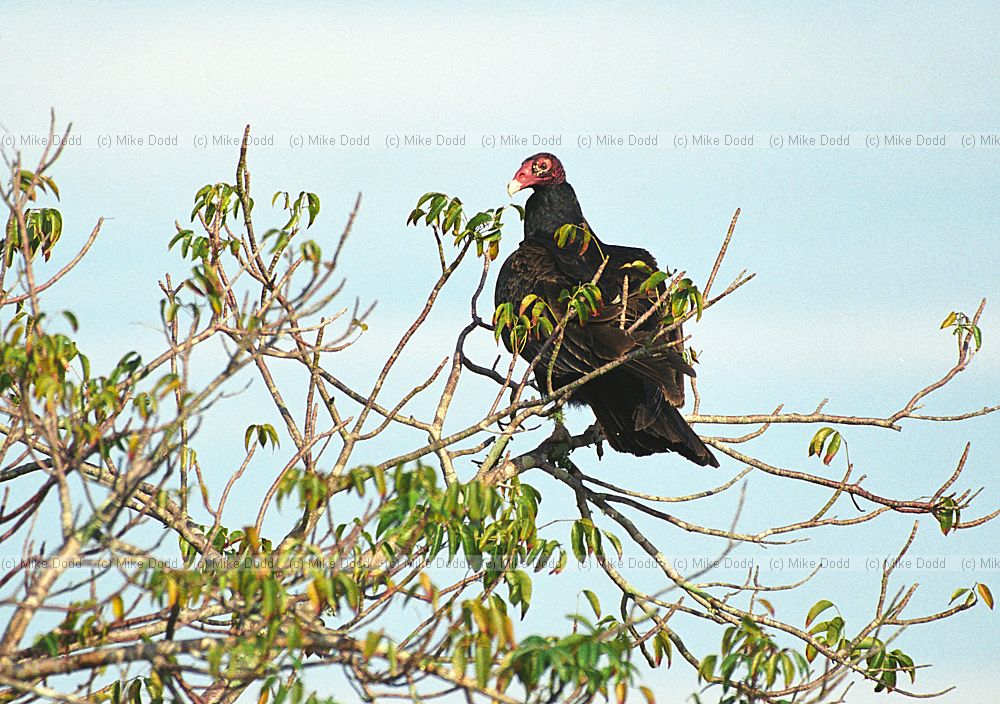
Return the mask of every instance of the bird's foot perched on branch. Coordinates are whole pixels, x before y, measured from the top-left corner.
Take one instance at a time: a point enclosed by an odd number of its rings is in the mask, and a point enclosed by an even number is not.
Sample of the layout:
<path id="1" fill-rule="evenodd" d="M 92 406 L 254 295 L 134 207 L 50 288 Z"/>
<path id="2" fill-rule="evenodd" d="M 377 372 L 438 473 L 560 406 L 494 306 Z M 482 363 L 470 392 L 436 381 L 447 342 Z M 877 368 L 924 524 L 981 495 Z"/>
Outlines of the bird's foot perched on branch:
<path id="1" fill-rule="evenodd" d="M 547 464 L 561 466 L 568 466 L 570 453 L 578 448 L 593 445 L 597 447 L 599 457 L 603 456 L 601 445 L 603 437 L 600 427 L 595 423 L 578 435 L 571 435 L 562 422 L 557 420 L 554 432 L 533 450 L 509 459 L 486 471 L 479 474 L 478 478 L 483 482 L 489 484 L 499 484 L 527 470 Z"/>

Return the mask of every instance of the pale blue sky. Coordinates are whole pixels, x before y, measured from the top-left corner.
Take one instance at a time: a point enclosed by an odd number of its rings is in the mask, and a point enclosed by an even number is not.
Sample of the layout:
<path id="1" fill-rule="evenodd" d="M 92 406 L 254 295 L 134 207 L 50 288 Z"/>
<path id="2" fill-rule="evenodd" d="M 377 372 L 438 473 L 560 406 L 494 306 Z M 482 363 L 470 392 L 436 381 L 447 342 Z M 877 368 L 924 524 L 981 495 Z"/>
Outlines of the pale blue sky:
<path id="1" fill-rule="evenodd" d="M 954 307 L 971 312 L 983 295 L 991 300 L 983 321 L 986 347 L 977 362 L 927 407 L 944 414 L 998 402 L 1000 386 L 997 190 L 1000 147 L 962 148 L 962 137 L 999 133 L 1000 12 L 994 3 L 900 3 L 792 4 L 762 8 L 716 3 L 705 6 L 507 3 L 494 15 L 458 4 L 388 5 L 378 12 L 316 3 L 298 8 L 106 5 L 97 10 L 7 3 L 0 31 L 0 68 L 12 83 L 0 108 L 0 124 L 16 136 L 44 131 L 50 107 L 75 124 L 82 145 L 69 149 L 55 175 L 63 192 L 66 250 L 83 240 L 98 215 L 110 218 L 89 259 L 51 300 L 80 314 L 85 351 L 108 361 L 131 349 L 155 350 L 159 275 L 183 270 L 166 248 L 176 218 L 185 221 L 198 186 L 233 177 L 235 148 L 196 148 L 195 137 L 239 133 L 246 122 L 275 141 L 250 153 L 259 202 L 276 189 L 317 191 L 323 199 L 320 240 L 332 243 L 358 190 L 365 199 L 345 263 L 351 295 L 367 295 L 380 283 L 426 290 L 436 262 L 425 233 L 402 226 L 418 195 L 441 189 L 483 208 L 505 203 L 505 184 L 532 148 L 483 148 L 483 138 L 504 133 L 560 135 L 559 154 L 594 229 L 606 240 L 646 246 L 662 261 L 704 280 L 735 207 L 744 209 L 723 277 L 747 267 L 759 278 L 689 331 L 703 355 L 699 380 L 706 412 L 764 412 L 779 404 L 805 412 L 826 396 L 834 413 L 886 414 L 950 365 L 954 345 L 936 326 Z M 910 423 L 902 434 L 850 432 L 852 458 L 884 492 L 929 494 L 951 470 L 967 438 L 974 446 L 962 487 L 992 483 L 977 502 L 983 512 L 999 504 L 1000 420 L 993 418 L 939 429 Z M 917 677 L 921 690 L 959 682 L 962 692 L 943 701 L 992 702 L 1000 681 L 977 665 L 1000 646 L 995 615 L 981 609 L 904 636 L 908 651 L 937 666 Z M 705 487 L 737 470 L 730 462 L 712 476 L 672 460 L 586 457 L 588 470 L 667 493 Z M 463 324 L 473 266 L 444 300 L 392 387 L 398 389 L 450 351 L 449 337 Z M 878 587 L 873 574 L 832 574 L 817 590 L 782 604 L 793 621 L 823 595 L 861 617 Z M 361 360 L 377 356 L 414 316 L 421 302 L 383 294 L 365 347 L 351 351 L 349 375 L 365 379 Z M 910 522 L 890 518 L 857 531 L 822 534 L 805 552 L 857 555 L 878 545 L 895 552 Z M 749 484 L 746 526 L 761 525 L 770 509 L 799 516 L 823 497 L 754 477 Z M 1000 542 L 998 527 L 945 538 L 925 519 L 914 551 L 927 555 L 989 554 Z M 981 578 L 1000 592 L 998 575 L 940 571 L 922 576 L 918 609 L 941 608 L 954 587 Z M 771 458 L 802 467 L 809 430 L 783 428 L 759 446 Z M 700 133 L 754 135 L 753 149 L 674 149 L 673 137 Z M 850 134 L 850 148 L 773 149 L 769 138 L 794 133 Z M 865 138 L 890 132 L 947 136 L 943 148 L 864 148 Z M 386 137 L 416 133 L 466 135 L 465 148 L 386 148 Z M 658 135 L 656 148 L 583 148 L 578 139 L 600 133 Z M 680 702 L 695 682 L 687 668 L 650 675 L 662 702 Z M 319 132 L 369 135 L 369 147 L 297 147 L 294 138 Z M 565 612 L 565 589 L 593 585 L 585 572 L 555 588 L 535 587 L 539 611 Z M 177 136 L 177 146 L 102 148 L 100 138 L 125 134 Z M 532 476 L 549 493 L 548 518 L 572 516 L 567 494 Z M 680 514 L 715 525 L 727 523 L 731 501 Z M 716 549 L 650 525 L 680 553 Z M 715 632 L 693 643 L 705 653 L 719 641 Z M 858 686 L 850 702 L 874 701 L 869 688 Z M 479 399 L 473 392 L 460 407 L 474 413 Z M 515 226 L 504 243 L 504 257 L 519 237 Z M 491 360 L 495 347 L 483 340 L 480 353 Z"/>

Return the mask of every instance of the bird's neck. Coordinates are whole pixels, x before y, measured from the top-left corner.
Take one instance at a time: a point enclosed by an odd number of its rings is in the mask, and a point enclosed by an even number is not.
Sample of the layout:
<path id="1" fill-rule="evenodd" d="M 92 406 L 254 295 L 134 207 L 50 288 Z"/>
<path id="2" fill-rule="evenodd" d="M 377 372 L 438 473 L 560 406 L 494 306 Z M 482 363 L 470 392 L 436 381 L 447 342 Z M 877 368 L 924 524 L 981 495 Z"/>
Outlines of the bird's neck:
<path id="1" fill-rule="evenodd" d="M 574 190 L 569 183 L 564 182 L 559 184 L 535 188 L 525 207 L 524 234 L 526 239 L 551 240 L 553 233 L 565 224 L 579 225 L 584 222 L 584 217 Z"/>

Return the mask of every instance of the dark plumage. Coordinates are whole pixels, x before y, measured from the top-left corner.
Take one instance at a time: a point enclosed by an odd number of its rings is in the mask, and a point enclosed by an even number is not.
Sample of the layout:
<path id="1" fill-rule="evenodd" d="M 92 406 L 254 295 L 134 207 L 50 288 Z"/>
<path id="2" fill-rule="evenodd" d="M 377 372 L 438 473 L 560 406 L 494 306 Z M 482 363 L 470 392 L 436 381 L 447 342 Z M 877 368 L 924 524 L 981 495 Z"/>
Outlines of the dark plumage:
<path id="1" fill-rule="evenodd" d="M 569 323 L 553 368 L 553 389 L 565 386 L 609 362 L 651 342 L 661 326 L 657 315 L 652 315 L 631 334 L 626 330 L 653 305 L 656 292 L 637 293 L 644 274 L 623 266 L 639 260 L 656 269 L 655 258 L 644 249 L 606 244 L 594 235 L 588 247 L 581 247 L 583 238 L 559 248 L 553 235 L 562 225 L 573 224 L 589 229 L 572 186 L 566 182 L 563 168 L 557 157 L 543 152 L 526 159 L 507 188 L 511 195 L 525 187 L 534 190 L 525 207 L 524 239 L 501 267 L 495 290 L 495 304 L 512 302 L 517 309 L 526 295 L 533 293 L 544 299 L 561 315 L 567 303 L 559 301 L 560 293 L 592 280 L 605 255 L 610 259 L 598 283 L 605 304 L 586 324 Z M 673 451 L 698 464 L 718 466 L 717 460 L 676 409 L 684 404 L 684 375 L 695 376 L 694 370 L 683 360 L 681 344 L 682 332 L 679 328 L 658 337 L 656 344 L 677 341 L 677 346 L 628 362 L 584 384 L 572 394 L 571 402 L 590 405 L 610 445 L 618 451 L 639 455 Z M 545 341 L 538 336 L 530 336 L 520 353 L 525 360 L 533 360 Z M 536 378 L 544 387 L 548 359 L 543 358 L 536 367 Z M 627 300 L 622 300 L 624 278 L 631 280 Z M 507 348 L 513 350 L 508 330 L 502 337 Z M 623 305 L 625 309 L 625 326 L 621 325 Z"/>

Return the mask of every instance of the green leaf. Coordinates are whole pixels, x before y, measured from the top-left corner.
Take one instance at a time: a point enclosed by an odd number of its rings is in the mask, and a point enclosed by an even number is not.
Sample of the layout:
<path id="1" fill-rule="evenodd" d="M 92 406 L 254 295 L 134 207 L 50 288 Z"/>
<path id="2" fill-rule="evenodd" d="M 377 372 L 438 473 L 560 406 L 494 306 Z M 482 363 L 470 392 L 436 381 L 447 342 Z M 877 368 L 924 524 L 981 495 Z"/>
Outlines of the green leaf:
<path id="1" fill-rule="evenodd" d="M 949 509 L 937 512 L 936 516 L 942 534 L 947 535 L 952 530 L 955 520 L 956 511 Z"/>
<path id="2" fill-rule="evenodd" d="M 466 226 L 467 231 L 474 231 L 493 218 L 489 212 L 480 212 L 469 220 Z"/>
<path id="3" fill-rule="evenodd" d="M 320 211 L 320 200 L 317 194 L 311 193 L 307 194 L 309 216 L 308 220 L 307 227 L 311 227 Z"/>
<path id="4" fill-rule="evenodd" d="M 766 683 L 768 688 L 772 688 L 777 674 L 778 654 L 776 651 L 767 659 L 764 665 L 764 670 L 766 678 Z"/>
<path id="5" fill-rule="evenodd" d="M 460 677 L 465 677 L 467 660 L 466 659 L 466 647 L 458 645 L 454 647 L 452 654 L 451 661 L 453 672 Z"/>
<path id="6" fill-rule="evenodd" d="M 600 602 L 596 594 L 589 590 L 583 590 L 583 593 L 589 602 L 592 609 L 598 619 L 600 619 L 602 612 Z"/>
<path id="7" fill-rule="evenodd" d="M 73 332 L 77 332 L 78 328 L 78 321 L 76 317 L 72 312 L 68 311 L 63 311 L 63 315 L 69 322 Z"/>
<path id="8" fill-rule="evenodd" d="M 819 456 L 826 439 L 831 433 L 835 432 L 833 428 L 827 427 L 822 428 L 815 434 L 810 442 L 808 454 L 810 457 L 814 455 Z"/>
<path id="9" fill-rule="evenodd" d="M 612 544 L 616 552 L 618 558 L 621 559 L 623 555 L 622 543 L 618 537 L 609 531 L 604 531 L 604 534 Z"/>
<path id="10" fill-rule="evenodd" d="M 412 210 L 406 221 L 406 225 L 415 224 L 427 213 L 419 207 Z"/>
<path id="11" fill-rule="evenodd" d="M 949 601 L 949 604 L 954 602 L 956 600 L 970 591 L 968 588 L 959 588 L 953 592 Z"/>
<path id="12" fill-rule="evenodd" d="M 705 657 L 698 666 L 698 680 L 711 681 L 712 675 L 714 674 L 717 656 L 713 654 Z"/>
<path id="13" fill-rule="evenodd" d="M 436 197 L 444 196 L 444 194 L 437 192 L 428 192 L 423 195 L 418 201 L 417 206 L 418 208 L 428 201 Z"/>
<path id="14" fill-rule="evenodd" d="M 666 272 L 660 271 L 656 271 L 641 283 L 639 289 L 640 293 L 647 293 L 655 289 L 663 283 L 667 278 Z"/>
<path id="15" fill-rule="evenodd" d="M 789 655 L 785 652 L 781 652 L 779 661 L 783 675 L 785 688 L 790 687 L 794 679 L 795 671 L 794 665 Z"/>
<path id="16" fill-rule="evenodd" d="M 489 680 L 492 661 L 491 649 L 488 641 L 478 643 L 476 650 L 475 663 L 477 684 L 481 688 L 485 687 Z"/>
<path id="17" fill-rule="evenodd" d="M 720 675 L 724 681 L 729 681 L 733 672 L 741 659 L 741 654 L 737 653 L 730 653 L 723 661 L 720 667 Z"/>
<path id="18" fill-rule="evenodd" d="M 637 268 L 647 273 L 652 273 L 652 268 L 645 262 L 641 260 L 634 260 L 634 261 L 621 265 L 620 268 L 625 269 Z"/>
<path id="19" fill-rule="evenodd" d="M 588 554 L 584 542 L 584 529 L 581 521 L 575 521 L 571 530 L 571 544 L 574 555 L 579 562 L 583 562 Z"/>
<path id="20" fill-rule="evenodd" d="M 429 225 L 437 219 L 448 203 L 448 197 L 443 194 L 439 194 L 432 199 L 430 208 L 425 219 L 425 223 Z"/>
<path id="21" fill-rule="evenodd" d="M 363 650 L 363 655 L 365 659 L 370 659 L 377 649 L 380 642 L 383 636 L 382 632 L 369 632 L 366 638 Z"/>
<path id="22" fill-rule="evenodd" d="M 893 654 L 898 665 L 901 669 L 909 674 L 911 681 L 911 683 L 915 681 L 916 670 L 913 659 L 898 649 L 893 651 Z"/>
<path id="23" fill-rule="evenodd" d="M 521 606 L 522 619 L 530 604 L 533 589 L 532 580 L 528 574 L 520 570 L 515 570 L 512 574 L 518 587 Z"/>

